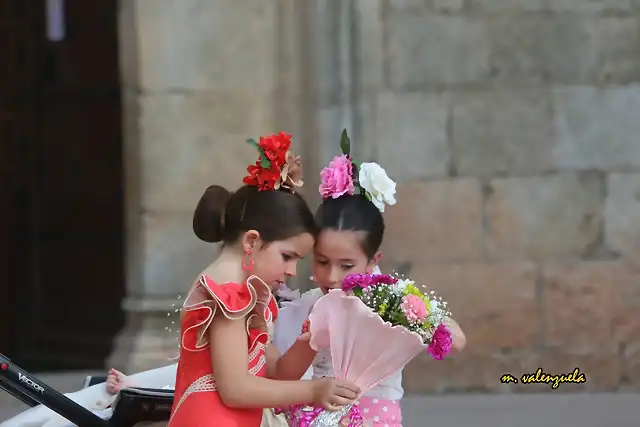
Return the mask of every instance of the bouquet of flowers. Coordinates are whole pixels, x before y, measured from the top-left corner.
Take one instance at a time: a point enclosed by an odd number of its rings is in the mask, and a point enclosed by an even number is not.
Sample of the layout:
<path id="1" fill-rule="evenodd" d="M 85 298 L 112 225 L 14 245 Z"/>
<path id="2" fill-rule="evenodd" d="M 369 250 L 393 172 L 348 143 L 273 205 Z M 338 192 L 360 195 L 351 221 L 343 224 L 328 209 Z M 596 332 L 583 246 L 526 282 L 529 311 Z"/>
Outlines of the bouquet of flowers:
<path id="1" fill-rule="evenodd" d="M 412 359 L 426 349 L 435 360 L 442 360 L 452 349 L 451 332 L 444 322 L 449 314 L 446 310 L 446 303 L 433 292 L 422 292 L 413 281 L 382 274 L 358 274 L 348 276 L 343 282 L 342 289 L 332 290 L 317 301 L 309 316 L 310 346 L 316 350 L 330 348 L 334 376 L 354 382 L 364 391 L 372 388 L 402 368 Z M 282 409 L 291 427 L 322 427 L 339 426 L 358 427 L 363 425 L 363 419 L 357 405 L 346 407 L 339 411 L 333 412 L 302 405 Z"/>
<path id="2" fill-rule="evenodd" d="M 414 281 L 381 274 L 368 275 L 364 274 L 355 274 L 347 277 L 343 280 L 342 290 L 348 294 L 356 296 L 368 307 L 385 321 L 394 326 L 400 326 L 420 336 L 430 355 L 437 360 L 441 360 L 451 351 L 452 345 L 451 331 L 446 325 L 445 320 L 452 314 L 446 310 L 447 304 L 433 291 L 427 291 L 425 285 L 421 286 L 425 291 L 421 291 Z"/>

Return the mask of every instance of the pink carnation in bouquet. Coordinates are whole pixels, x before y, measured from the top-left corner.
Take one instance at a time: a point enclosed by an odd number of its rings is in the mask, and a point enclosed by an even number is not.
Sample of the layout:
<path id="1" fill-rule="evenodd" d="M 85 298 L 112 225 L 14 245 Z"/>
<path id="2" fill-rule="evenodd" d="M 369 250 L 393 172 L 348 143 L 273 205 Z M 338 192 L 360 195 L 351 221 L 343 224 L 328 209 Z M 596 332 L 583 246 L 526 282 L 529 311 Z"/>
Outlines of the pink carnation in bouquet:
<path id="1" fill-rule="evenodd" d="M 434 291 L 421 291 L 414 281 L 407 279 L 401 279 L 388 275 L 351 275 L 344 279 L 342 290 L 359 298 L 368 307 L 385 321 L 394 326 L 400 326 L 420 336 L 430 355 L 437 360 L 441 360 L 452 350 L 452 339 L 451 332 L 445 321 L 450 314 L 446 309 L 447 303 L 442 301 L 442 297 L 436 297 Z"/>
<path id="2" fill-rule="evenodd" d="M 342 289 L 332 290 L 317 301 L 309 317 L 310 345 L 316 350 L 330 348 L 334 376 L 354 382 L 366 392 L 402 368 L 412 359 L 426 349 L 435 360 L 442 360 L 452 349 L 451 332 L 445 322 L 450 313 L 445 310 L 446 304 L 432 292 L 421 292 L 413 281 L 380 274 L 356 274 L 344 279 Z M 357 405 L 335 412 L 297 405 L 283 410 L 292 427 L 326 427 L 340 425 L 352 427 L 362 426 L 363 421 Z"/>

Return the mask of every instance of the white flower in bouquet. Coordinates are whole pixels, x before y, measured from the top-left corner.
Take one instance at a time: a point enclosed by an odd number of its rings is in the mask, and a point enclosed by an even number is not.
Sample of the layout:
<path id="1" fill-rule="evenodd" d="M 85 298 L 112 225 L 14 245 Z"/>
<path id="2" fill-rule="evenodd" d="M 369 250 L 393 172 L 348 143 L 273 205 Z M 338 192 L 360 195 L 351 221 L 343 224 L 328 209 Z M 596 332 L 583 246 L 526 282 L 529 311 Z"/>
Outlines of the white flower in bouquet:
<path id="1" fill-rule="evenodd" d="M 399 294 L 403 292 L 407 286 L 411 285 L 415 285 L 415 282 L 409 279 L 398 279 L 397 283 L 393 286 L 397 293 L 399 293 Z"/>

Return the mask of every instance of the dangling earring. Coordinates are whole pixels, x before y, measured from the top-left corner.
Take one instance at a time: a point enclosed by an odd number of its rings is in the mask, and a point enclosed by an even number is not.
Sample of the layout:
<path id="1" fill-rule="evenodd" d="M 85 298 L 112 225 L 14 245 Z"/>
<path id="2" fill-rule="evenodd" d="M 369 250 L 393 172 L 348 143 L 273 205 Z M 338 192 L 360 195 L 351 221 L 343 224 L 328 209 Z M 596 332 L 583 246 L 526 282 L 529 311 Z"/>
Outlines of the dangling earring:
<path id="1" fill-rule="evenodd" d="M 245 257 L 242 262 L 242 269 L 245 271 L 252 271 L 255 265 L 254 261 L 251 257 L 252 253 L 251 249 L 247 249 Z"/>

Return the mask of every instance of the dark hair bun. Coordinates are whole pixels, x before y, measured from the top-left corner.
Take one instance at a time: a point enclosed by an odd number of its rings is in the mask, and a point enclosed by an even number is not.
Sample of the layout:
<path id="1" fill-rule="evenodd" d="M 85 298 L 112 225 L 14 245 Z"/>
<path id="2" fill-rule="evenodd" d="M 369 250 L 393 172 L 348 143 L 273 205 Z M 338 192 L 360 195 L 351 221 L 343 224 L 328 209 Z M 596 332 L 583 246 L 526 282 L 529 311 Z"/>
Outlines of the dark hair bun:
<path id="1" fill-rule="evenodd" d="M 244 185 L 235 192 L 231 193 L 223 187 L 215 185 L 207 188 L 196 207 L 193 218 L 193 230 L 198 238 L 209 243 L 222 242 L 226 244 L 233 244 L 237 242 L 243 233 L 249 230 L 256 230 L 260 235 L 261 240 L 266 243 L 282 240 L 307 232 L 315 237 L 317 233 L 317 229 L 313 215 L 305 201 L 298 193 L 293 194 L 287 191 L 281 190 L 260 191 L 257 186 Z"/>
<path id="2" fill-rule="evenodd" d="M 193 218 L 193 228 L 194 232 L 198 238 L 206 242 L 212 243 L 224 240 L 224 219 L 226 207 L 232 193 L 227 190 L 222 186 L 214 185 L 207 188 L 201 198 L 195 210 Z"/>

